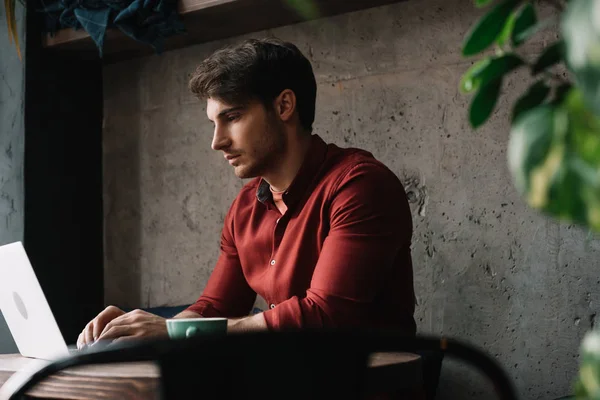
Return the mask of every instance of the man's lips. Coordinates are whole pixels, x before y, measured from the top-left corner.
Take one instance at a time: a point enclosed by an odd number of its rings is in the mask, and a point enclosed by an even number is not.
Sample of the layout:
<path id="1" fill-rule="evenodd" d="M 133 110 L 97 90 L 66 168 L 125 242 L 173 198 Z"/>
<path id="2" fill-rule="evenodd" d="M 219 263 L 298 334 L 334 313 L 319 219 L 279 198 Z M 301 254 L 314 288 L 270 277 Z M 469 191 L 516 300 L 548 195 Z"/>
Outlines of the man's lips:
<path id="1" fill-rule="evenodd" d="M 232 166 L 235 162 L 239 156 L 240 155 L 226 155 L 224 156 Z"/>

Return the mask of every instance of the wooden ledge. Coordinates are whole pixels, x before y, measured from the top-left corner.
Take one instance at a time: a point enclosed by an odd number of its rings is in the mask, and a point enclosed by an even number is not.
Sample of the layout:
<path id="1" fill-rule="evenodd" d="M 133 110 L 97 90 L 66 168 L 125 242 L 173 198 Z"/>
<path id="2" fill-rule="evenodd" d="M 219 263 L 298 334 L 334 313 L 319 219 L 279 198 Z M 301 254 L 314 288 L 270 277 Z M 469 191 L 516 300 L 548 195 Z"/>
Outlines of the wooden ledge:
<path id="1" fill-rule="evenodd" d="M 303 17 L 290 7 L 287 0 L 179 0 L 179 11 L 188 33 L 171 37 L 166 40 L 165 50 L 173 49 L 282 26 L 305 21 Z M 104 51 L 104 61 L 108 63 L 137 57 L 154 53 L 152 48 L 145 44 L 137 42 L 115 29 L 106 32 Z M 93 41 L 84 30 L 62 29 L 53 36 L 44 37 L 44 46 L 52 49 L 77 51 L 97 58 L 97 50 Z M 398 2 L 403 0 L 313 0 L 319 9 L 319 18 L 345 13 Z"/>

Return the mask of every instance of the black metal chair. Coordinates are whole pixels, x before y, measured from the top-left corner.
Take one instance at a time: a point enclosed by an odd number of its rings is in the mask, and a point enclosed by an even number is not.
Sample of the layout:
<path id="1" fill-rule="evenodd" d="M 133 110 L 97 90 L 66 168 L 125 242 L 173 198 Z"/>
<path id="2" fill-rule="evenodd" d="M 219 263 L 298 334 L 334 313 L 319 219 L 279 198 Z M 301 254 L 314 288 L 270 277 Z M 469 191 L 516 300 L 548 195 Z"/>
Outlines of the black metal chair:
<path id="1" fill-rule="evenodd" d="M 444 358 L 444 350 L 440 348 L 433 350 L 420 350 L 416 352 L 422 359 L 422 377 L 426 400 L 435 400 L 439 383 L 443 360 Z"/>
<path id="2" fill-rule="evenodd" d="M 213 337 L 202 337 L 185 340 L 164 340 L 133 344 L 122 344 L 99 352 L 76 355 L 53 363 L 40 370 L 25 383 L 14 391 L 10 399 L 21 399 L 27 391 L 47 377 L 64 369 L 81 365 L 141 361 L 156 361 L 161 369 L 162 398 L 169 399 L 187 398 L 201 390 L 202 398 L 209 399 L 249 398 L 274 399 L 367 399 L 370 393 L 366 383 L 368 358 L 374 352 L 435 352 L 467 362 L 483 373 L 491 380 L 500 399 L 510 400 L 517 399 L 513 384 L 498 363 L 481 351 L 467 344 L 451 339 L 431 337 L 404 337 L 388 332 L 287 332 L 282 333 L 262 333 Z M 258 373 L 265 377 L 257 382 Z"/>

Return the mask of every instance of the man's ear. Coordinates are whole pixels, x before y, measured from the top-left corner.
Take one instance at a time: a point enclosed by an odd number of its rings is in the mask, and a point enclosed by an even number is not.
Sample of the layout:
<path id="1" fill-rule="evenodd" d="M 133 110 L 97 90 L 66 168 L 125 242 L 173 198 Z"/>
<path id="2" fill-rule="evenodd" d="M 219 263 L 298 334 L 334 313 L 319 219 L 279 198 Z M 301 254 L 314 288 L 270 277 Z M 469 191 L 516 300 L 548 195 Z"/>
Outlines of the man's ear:
<path id="1" fill-rule="evenodd" d="M 294 92 L 289 89 L 285 89 L 280 93 L 274 101 L 274 110 L 277 115 L 283 122 L 287 122 L 291 120 L 296 110 L 296 97 Z"/>

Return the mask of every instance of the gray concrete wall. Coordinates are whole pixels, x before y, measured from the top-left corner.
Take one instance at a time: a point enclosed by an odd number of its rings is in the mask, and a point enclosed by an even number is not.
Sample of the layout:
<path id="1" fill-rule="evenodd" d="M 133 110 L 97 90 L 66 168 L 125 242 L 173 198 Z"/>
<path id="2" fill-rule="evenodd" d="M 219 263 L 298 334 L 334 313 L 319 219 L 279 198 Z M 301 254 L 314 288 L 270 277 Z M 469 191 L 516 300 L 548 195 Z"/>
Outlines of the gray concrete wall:
<path id="1" fill-rule="evenodd" d="M 315 131 L 327 141 L 367 149 L 391 168 L 404 182 L 413 202 L 415 232 L 413 242 L 415 284 L 419 302 L 417 321 L 421 332 L 450 335 L 472 342 L 498 357 L 514 379 L 524 399 L 547 399 L 567 394 L 576 373 L 579 339 L 593 324 L 600 307 L 599 241 L 588 239 L 585 229 L 555 223 L 527 208 L 513 188 L 506 165 L 510 104 L 525 88 L 526 74 L 517 75 L 504 83 L 506 94 L 488 125 L 475 133 L 466 122 L 469 99 L 457 92 L 458 81 L 471 62 L 460 57 L 460 45 L 465 34 L 480 12 L 467 0 L 412 1 L 273 30 L 248 36 L 274 35 L 297 44 L 312 61 L 319 85 Z M 187 80 L 197 63 L 222 45 L 240 40 L 235 38 L 105 67 L 105 144 L 106 302 L 130 307 L 189 304 L 200 294 L 215 263 L 223 217 L 242 184 L 219 154 L 210 150 L 212 128 L 205 115 L 205 105 L 187 93 Z M 467 392 L 480 399 L 485 386 L 457 366 L 447 362 L 441 389 L 445 398 L 460 398 Z M 551 33 L 540 36 L 523 51 L 531 58 L 555 36 Z M 452 380 L 457 380 L 461 389 L 453 389 Z"/>
<path id="2" fill-rule="evenodd" d="M 24 183 L 23 179 L 24 157 L 24 114 L 23 110 L 24 92 L 24 62 L 19 61 L 16 51 L 13 45 L 9 43 L 4 7 L 0 7 L 2 11 L 0 18 L 0 46 L 2 53 L 0 60 L 0 206 L 0 245 L 16 241 L 23 240 L 24 218 Z M 16 352 L 16 346 L 0 312 L 0 354 Z M 23 6 L 17 5 L 17 22 L 21 43 L 24 43 L 25 22 Z"/>

